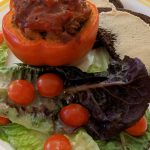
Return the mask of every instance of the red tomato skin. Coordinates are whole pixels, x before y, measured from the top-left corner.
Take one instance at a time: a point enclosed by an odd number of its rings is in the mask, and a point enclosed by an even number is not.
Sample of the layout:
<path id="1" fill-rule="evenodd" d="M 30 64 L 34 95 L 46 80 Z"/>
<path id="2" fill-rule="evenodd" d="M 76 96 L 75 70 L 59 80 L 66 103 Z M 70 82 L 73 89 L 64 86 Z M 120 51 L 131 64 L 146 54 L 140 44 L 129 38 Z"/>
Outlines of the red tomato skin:
<path id="1" fill-rule="evenodd" d="M 7 118 L 0 116 L 0 125 L 6 125 L 11 122 L 10 121 L 8 118 Z"/>
<path id="2" fill-rule="evenodd" d="M 141 119 L 132 126 L 127 129 L 126 130 L 126 131 L 128 134 L 136 137 L 144 135 L 147 129 L 147 121 L 145 116 L 144 115 Z"/>
<path id="3" fill-rule="evenodd" d="M 13 82 L 9 85 L 8 90 L 8 95 L 10 99 L 11 100 L 15 103 L 21 105 L 28 105 L 32 103 L 34 99 L 34 88 L 32 84 L 26 80 L 14 80 L 16 81 L 11 81 Z"/>
<path id="4" fill-rule="evenodd" d="M 53 135 L 47 139 L 47 140 L 44 145 L 44 150 L 72 150 L 72 147 L 69 140 L 68 139 L 68 138 L 61 134 L 55 134 Z"/>
<path id="5" fill-rule="evenodd" d="M 2 44 L 4 40 L 3 35 L 3 34 L 0 30 L 0 44 Z"/>
<path id="6" fill-rule="evenodd" d="M 57 2 L 56 0 L 44 0 L 46 5 L 49 7 L 53 7 Z"/>
<path id="7" fill-rule="evenodd" d="M 9 5 L 10 11 L 13 7 L 13 0 L 10 0 L 10 3 Z"/>
<path id="8" fill-rule="evenodd" d="M 51 97 L 60 95 L 60 94 L 63 90 L 63 81 L 58 75 L 50 73 L 46 73 L 48 74 L 41 75 L 38 80 L 37 85 L 38 90 L 41 96 L 47 97 Z"/>
<path id="9" fill-rule="evenodd" d="M 88 110 L 81 105 L 79 104 L 70 104 L 70 105 L 63 107 L 60 112 L 60 117 L 63 122 L 67 125 L 73 127 L 79 127 L 84 125 L 88 122 L 89 118 L 89 114 Z"/>

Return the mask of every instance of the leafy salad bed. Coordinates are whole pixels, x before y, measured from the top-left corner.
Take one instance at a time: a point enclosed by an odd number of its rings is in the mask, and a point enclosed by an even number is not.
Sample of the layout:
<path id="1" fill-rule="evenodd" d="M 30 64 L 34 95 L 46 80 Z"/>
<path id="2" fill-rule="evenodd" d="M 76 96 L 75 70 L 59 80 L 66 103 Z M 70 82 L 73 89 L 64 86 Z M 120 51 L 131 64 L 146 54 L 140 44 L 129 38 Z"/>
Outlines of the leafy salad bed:
<path id="1" fill-rule="evenodd" d="M 135 138 L 123 132 L 121 133 L 111 140 L 105 140 L 107 141 L 99 140 L 94 140 L 87 132 L 87 131 L 82 129 L 78 130 L 78 132 L 70 134 L 68 137 L 72 143 L 73 145 L 73 149 L 76 150 L 92 150 L 90 149 L 97 150 L 143 150 L 148 149 L 149 145 L 150 137 L 150 115 L 149 111 L 146 112 L 146 116 L 148 123 L 148 129 L 145 135 L 138 138 Z M 13 117 L 12 116 L 11 121 L 15 123 L 11 123 L 5 126 L 0 126 L 0 139 L 1 139 L 9 143 L 17 150 L 42 150 L 43 146 L 44 143 L 48 136 L 49 136 L 47 131 L 46 130 L 44 134 L 42 131 L 41 133 L 37 125 L 37 130 L 33 130 L 31 126 L 30 127 L 28 123 L 27 122 L 26 127 L 18 124 L 21 124 L 22 120 L 15 120 L 17 119 Z M 4 43 L 0 48 L 0 68 L 0 75 L 1 81 L 4 81 L 1 85 L 0 94 L 0 100 L 2 103 L 6 95 L 5 90 L 5 83 L 7 86 L 7 83 L 11 80 L 10 77 L 12 77 L 11 70 L 12 72 L 13 68 L 14 67 L 10 68 L 5 67 L 5 63 L 7 59 L 7 47 Z M 95 59 L 88 69 L 87 70 L 92 73 L 98 71 L 98 72 L 106 70 L 108 65 L 108 61 L 106 61 L 104 56 L 102 54 L 103 59 L 97 58 L 97 55 L 95 55 Z M 16 74 L 17 78 L 22 76 L 22 74 Z M 5 76 L 6 82 L 5 81 L 3 77 L 2 76 L 4 72 Z M 34 124 L 35 122 L 38 126 L 39 120 L 36 122 L 34 119 Z M 53 130 L 52 127 L 49 127 L 49 131 Z M 103 77 L 104 79 L 106 75 L 104 73 Z M 66 86 L 70 87 L 69 86 L 70 81 Z M 32 79 L 34 79 L 30 76 L 27 77 Z M 105 65 L 105 68 L 101 67 Z M 97 80 L 97 77 L 95 77 L 95 80 Z M 102 62 L 98 60 L 103 60 Z M 83 79 L 82 82 L 84 82 Z M 101 76 L 102 78 L 102 73 Z M 100 80 L 102 79 L 101 77 Z"/>

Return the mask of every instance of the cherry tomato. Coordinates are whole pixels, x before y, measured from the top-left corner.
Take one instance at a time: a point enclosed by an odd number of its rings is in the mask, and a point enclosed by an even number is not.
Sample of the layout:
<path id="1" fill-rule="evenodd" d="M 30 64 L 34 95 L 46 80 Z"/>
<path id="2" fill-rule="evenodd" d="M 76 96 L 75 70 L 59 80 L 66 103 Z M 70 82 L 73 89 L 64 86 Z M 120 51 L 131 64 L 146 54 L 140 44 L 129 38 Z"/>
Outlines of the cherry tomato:
<path id="1" fill-rule="evenodd" d="M 63 107 L 60 112 L 60 117 L 63 122 L 67 125 L 73 127 L 79 127 L 86 124 L 88 122 L 89 118 L 89 114 L 88 110 L 79 104 L 70 104 L 70 105 Z"/>
<path id="2" fill-rule="evenodd" d="M 8 95 L 11 100 L 15 103 L 21 105 L 28 105 L 33 102 L 34 98 L 34 89 L 33 85 L 29 82 L 25 80 L 14 80 L 16 81 L 11 81 L 13 82 L 9 85 L 8 90 Z"/>
<path id="3" fill-rule="evenodd" d="M 140 136 L 144 134 L 146 132 L 147 128 L 147 121 L 144 115 L 141 119 L 132 126 L 130 128 L 126 129 L 126 131 L 129 135 L 136 136 Z"/>
<path id="4" fill-rule="evenodd" d="M 55 134 L 53 135 L 47 139 L 47 140 L 44 145 L 44 150 L 72 150 L 72 147 L 68 139 L 68 138 L 61 134 Z"/>
<path id="5" fill-rule="evenodd" d="M 4 41 L 3 34 L 0 30 L 0 44 Z"/>
<path id="6" fill-rule="evenodd" d="M 5 125 L 9 123 L 11 121 L 7 118 L 3 117 L 0 116 L 0 125 Z"/>
<path id="7" fill-rule="evenodd" d="M 46 73 L 48 74 L 41 75 L 38 80 L 37 84 L 38 90 L 40 94 L 41 95 L 45 97 L 49 97 L 58 96 L 63 90 L 63 82 L 62 80 L 58 75 L 50 73 Z"/>

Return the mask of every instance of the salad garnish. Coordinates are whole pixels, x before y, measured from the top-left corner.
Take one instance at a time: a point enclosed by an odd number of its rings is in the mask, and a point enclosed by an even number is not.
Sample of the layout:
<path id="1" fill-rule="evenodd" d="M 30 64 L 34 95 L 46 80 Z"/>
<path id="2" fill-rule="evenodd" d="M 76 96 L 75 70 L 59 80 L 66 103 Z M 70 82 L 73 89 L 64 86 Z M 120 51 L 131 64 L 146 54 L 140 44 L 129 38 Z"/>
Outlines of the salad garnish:
<path id="1" fill-rule="evenodd" d="M 57 124 L 57 120 L 62 126 L 62 130 L 59 132 L 71 133 L 64 129 L 68 127 L 62 125 L 62 120 L 65 124 L 70 125 L 64 116 L 59 118 L 59 112 L 67 107 L 72 104 L 80 104 L 88 110 L 90 116 L 88 121 L 86 118 L 81 125 L 75 127 L 83 126 L 89 134 L 93 137 L 97 139 L 109 139 L 113 137 L 123 130 L 124 130 L 132 125 L 142 117 L 148 107 L 150 97 L 149 88 L 150 82 L 150 78 L 143 63 L 137 58 L 133 59 L 127 57 L 122 61 L 112 61 L 109 66 L 107 71 L 103 72 L 93 73 L 89 73 L 83 72 L 79 69 L 75 67 L 69 66 L 52 67 L 48 66 L 38 67 L 29 66 L 24 64 L 20 64 L 16 67 L 10 68 L 11 76 L 9 76 L 13 81 L 18 80 L 27 80 L 36 88 L 39 77 L 45 74 L 50 73 L 55 74 L 60 77 L 64 84 L 64 88 L 62 93 L 60 95 L 51 97 L 42 97 L 37 89 L 35 99 L 29 106 L 25 106 L 19 105 L 12 101 L 8 98 L 4 98 L 1 105 L 4 109 L 1 113 L 7 117 L 12 121 L 16 123 L 20 123 L 20 119 L 28 116 L 28 125 L 22 121 L 21 124 L 29 128 L 30 128 L 47 133 L 47 131 L 51 132 L 55 132 L 56 129 L 58 129 Z M 49 124 L 46 129 L 44 125 Z M 11 83 L 8 79 L 8 85 Z M 5 110 L 5 104 L 8 107 Z M 71 130 L 74 132 L 75 128 Z M 6 76 L 4 72 L 3 76 Z M 50 129 L 50 123 L 52 126 Z M 7 84 L 6 89 L 7 91 Z"/>

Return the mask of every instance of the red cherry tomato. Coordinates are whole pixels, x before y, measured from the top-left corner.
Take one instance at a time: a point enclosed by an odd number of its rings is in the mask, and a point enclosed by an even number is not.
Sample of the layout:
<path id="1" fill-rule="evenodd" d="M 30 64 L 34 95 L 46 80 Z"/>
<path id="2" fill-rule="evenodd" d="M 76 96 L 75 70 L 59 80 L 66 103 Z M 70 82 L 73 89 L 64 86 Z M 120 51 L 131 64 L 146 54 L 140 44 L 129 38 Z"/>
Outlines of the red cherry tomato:
<path id="1" fill-rule="evenodd" d="M 49 97 L 58 96 L 63 90 L 63 82 L 61 78 L 57 75 L 56 74 L 46 73 L 48 74 L 41 75 L 38 80 L 37 84 L 38 90 L 40 94 L 41 95 L 45 97 Z"/>
<path id="2" fill-rule="evenodd" d="M 11 81 L 13 82 L 9 85 L 8 90 L 8 95 L 11 100 L 15 103 L 21 105 L 28 105 L 33 102 L 34 98 L 34 89 L 33 85 L 29 82 L 25 80 L 14 80 L 16 81 Z"/>
<path id="3" fill-rule="evenodd" d="M 44 145 L 44 150 L 72 150 L 72 147 L 68 139 L 68 138 L 63 135 L 59 134 L 55 134 L 53 135 L 47 139 L 47 140 Z"/>
<path id="4" fill-rule="evenodd" d="M 0 125 L 7 125 L 10 121 L 8 118 L 2 117 L 0 115 Z"/>
<path id="5" fill-rule="evenodd" d="M 126 131 L 129 135 L 136 136 L 140 136 L 144 134 L 146 132 L 147 128 L 147 121 L 144 115 L 141 119 L 132 126 L 130 128 L 126 129 Z"/>
<path id="6" fill-rule="evenodd" d="M 79 127 L 86 124 L 88 122 L 89 118 L 89 114 L 88 110 L 79 104 L 70 104 L 70 105 L 63 107 L 60 112 L 60 117 L 63 122 L 67 125 L 73 127 Z"/>
<path id="7" fill-rule="evenodd" d="M 3 34 L 0 30 L 0 44 L 4 41 Z"/>

